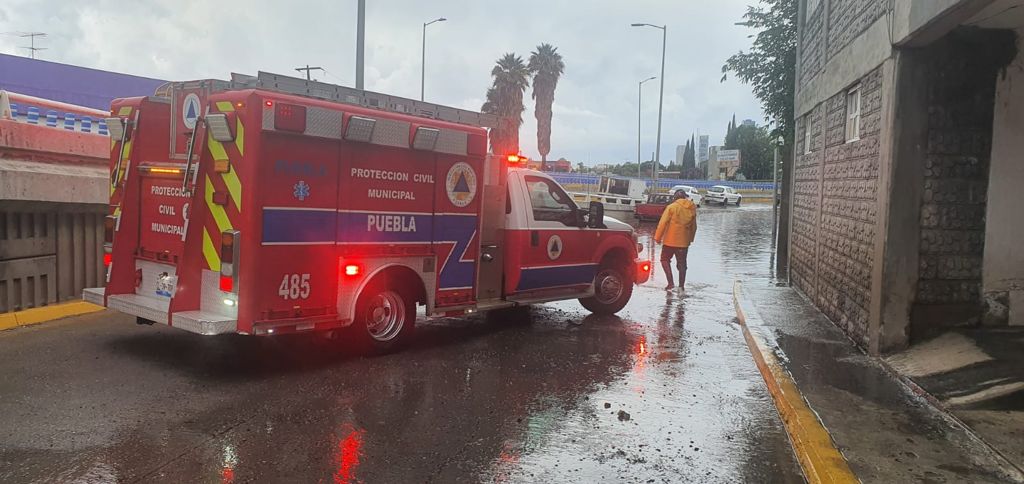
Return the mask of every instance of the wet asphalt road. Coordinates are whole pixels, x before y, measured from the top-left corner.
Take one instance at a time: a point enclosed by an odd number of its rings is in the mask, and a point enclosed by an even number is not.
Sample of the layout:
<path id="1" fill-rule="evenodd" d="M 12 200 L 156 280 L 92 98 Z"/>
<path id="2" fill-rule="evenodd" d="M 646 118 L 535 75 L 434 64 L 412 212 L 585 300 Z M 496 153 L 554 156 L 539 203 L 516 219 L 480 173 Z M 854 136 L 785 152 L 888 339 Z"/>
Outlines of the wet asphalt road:
<path id="1" fill-rule="evenodd" d="M 771 281 L 770 206 L 752 206 L 701 209 L 686 293 L 664 291 L 661 273 L 635 292 L 632 301 L 618 317 L 591 317 L 574 300 L 539 306 L 521 319 L 461 318 L 422 322 L 415 345 L 401 354 L 372 358 L 348 356 L 322 341 L 305 338 L 203 337 L 159 326 L 136 326 L 132 317 L 106 312 L 0 333 L 0 482 L 771 482 L 803 482 L 780 420 L 735 323 L 730 290 L 735 277 L 768 285 Z M 639 228 L 649 235 L 652 223 Z"/>

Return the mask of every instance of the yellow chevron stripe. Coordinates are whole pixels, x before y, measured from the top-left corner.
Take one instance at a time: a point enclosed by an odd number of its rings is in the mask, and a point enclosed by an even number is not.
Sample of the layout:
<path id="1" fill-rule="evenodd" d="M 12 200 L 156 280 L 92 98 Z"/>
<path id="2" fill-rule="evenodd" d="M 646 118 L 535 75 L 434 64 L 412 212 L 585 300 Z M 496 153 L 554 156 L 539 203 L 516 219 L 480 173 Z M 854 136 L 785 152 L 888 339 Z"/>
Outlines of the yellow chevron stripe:
<path id="1" fill-rule="evenodd" d="M 214 190 L 212 181 L 208 175 L 205 178 L 206 185 L 205 190 L 205 197 L 206 203 L 211 214 L 214 218 L 218 228 L 221 232 L 233 229 L 232 228 L 231 222 L 223 207 L 213 202 L 213 196 Z"/>
<path id="2" fill-rule="evenodd" d="M 232 103 L 228 101 L 219 101 L 215 103 L 219 111 L 224 112 L 234 112 L 234 107 Z"/>
<path id="3" fill-rule="evenodd" d="M 240 212 L 242 211 L 241 186 L 236 170 L 232 169 L 231 170 L 222 174 L 222 178 L 227 186 L 231 198 Z"/>
<path id="4" fill-rule="evenodd" d="M 207 262 L 209 268 L 213 271 L 220 271 L 221 267 L 221 263 L 217 249 L 214 245 L 212 240 L 208 231 L 204 227 L 203 236 L 203 254 Z"/>
<path id="5" fill-rule="evenodd" d="M 121 160 L 121 172 L 120 177 L 122 177 L 127 168 L 127 161 L 130 156 L 132 145 L 132 141 L 130 140 L 125 143 L 125 148 L 123 152 L 124 155 Z M 111 184 L 110 189 L 110 195 L 112 195 L 116 189 L 115 185 Z M 111 180 L 113 177 L 113 173 L 111 173 Z"/>
<path id="6" fill-rule="evenodd" d="M 228 156 L 226 152 L 222 143 L 216 140 L 212 136 L 212 132 L 208 132 L 208 138 L 207 143 L 210 152 L 214 159 L 215 160 L 227 160 Z"/>
<path id="7" fill-rule="evenodd" d="M 132 111 L 132 107 L 130 106 L 121 106 L 117 114 L 119 116 L 124 116 L 129 115 Z"/>
<path id="8" fill-rule="evenodd" d="M 235 144 L 237 148 L 240 155 L 244 157 L 244 152 L 243 148 L 244 142 L 244 126 L 240 118 L 236 118 L 236 129 Z"/>

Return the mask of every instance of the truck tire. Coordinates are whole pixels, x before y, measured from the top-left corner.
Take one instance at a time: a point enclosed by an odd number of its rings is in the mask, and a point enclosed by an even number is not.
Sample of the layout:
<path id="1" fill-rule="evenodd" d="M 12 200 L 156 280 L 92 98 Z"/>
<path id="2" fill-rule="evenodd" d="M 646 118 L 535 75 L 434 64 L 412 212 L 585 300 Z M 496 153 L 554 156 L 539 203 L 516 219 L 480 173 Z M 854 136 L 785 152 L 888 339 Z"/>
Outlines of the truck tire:
<path id="1" fill-rule="evenodd" d="M 595 280 L 595 292 L 594 296 L 578 299 L 583 307 L 595 314 L 602 315 L 614 314 L 623 309 L 630 299 L 633 289 L 633 281 L 621 267 L 610 265 L 602 265 L 598 270 Z"/>
<path id="2" fill-rule="evenodd" d="M 377 279 L 369 283 L 360 294 L 356 304 L 355 319 L 349 327 L 345 339 L 351 342 L 359 353 L 382 354 L 393 352 L 408 344 L 414 334 L 416 314 L 415 301 L 410 292 L 401 287 L 388 286 L 385 279 Z"/>

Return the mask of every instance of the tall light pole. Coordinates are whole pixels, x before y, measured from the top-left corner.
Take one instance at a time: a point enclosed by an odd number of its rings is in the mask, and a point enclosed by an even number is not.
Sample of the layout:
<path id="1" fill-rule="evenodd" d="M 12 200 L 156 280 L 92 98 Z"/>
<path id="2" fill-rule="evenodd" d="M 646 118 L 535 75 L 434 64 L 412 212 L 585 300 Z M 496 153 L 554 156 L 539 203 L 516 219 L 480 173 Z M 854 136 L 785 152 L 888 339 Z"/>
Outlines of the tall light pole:
<path id="1" fill-rule="evenodd" d="M 640 176 L 641 154 L 641 124 L 642 102 L 642 85 L 647 82 L 656 79 L 656 75 L 638 82 L 638 134 L 637 153 L 638 173 L 638 177 Z"/>
<path id="2" fill-rule="evenodd" d="M 357 20 L 356 59 L 356 89 L 364 90 L 364 62 L 365 40 L 365 0 L 358 0 L 357 5 Z"/>
<path id="3" fill-rule="evenodd" d="M 785 142 L 784 137 L 780 135 L 776 141 L 774 149 L 773 176 L 773 226 L 772 241 L 773 247 L 776 243 L 778 225 L 778 218 L 777 214 L 778 210 L 778 195 L 779 191 L 778 186 L 778 175 L 779 153 L 779 149 Z"/>
<path id="4" fill-rule="evenodd" d="M 667 38 L 667 25 L 661 26 L 645 23 L 634 23 L 630 25 L 636 27 L 653 27 L 663 30 L 663 39 L 660 82 L 659 106 L 658 117 L 658 122 L 654 165 L 652 169 L 653 189 L 657 191 L 658 170 L 660 163 L 660 148 L 662 120 L 664 85 L 665 54 Z"/>
<path id="5" fill-rule="evenodd" d="M 443 22 L 448 19 L 441 17 L 434 20 L 427 22 L 423 24 L 422 46 L 421 65 L 421 101 L 424 101 L 425 83 L 425 41 L 426 27 L 436 22 Z"/>

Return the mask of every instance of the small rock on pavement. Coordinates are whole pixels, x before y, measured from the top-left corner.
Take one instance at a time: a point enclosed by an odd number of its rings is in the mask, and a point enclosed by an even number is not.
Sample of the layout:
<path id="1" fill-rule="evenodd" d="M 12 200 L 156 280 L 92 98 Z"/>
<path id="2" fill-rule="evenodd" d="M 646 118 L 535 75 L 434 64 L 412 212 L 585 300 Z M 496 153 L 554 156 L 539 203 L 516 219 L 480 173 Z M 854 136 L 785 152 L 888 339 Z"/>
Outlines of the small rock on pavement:
<path id="1" fill-rule="evenodd" d="M 626 421 L 630 420 L 631 417 L 629 413 L 619 409 L 618 414 L 618 420 L 621 421 Z"/>
<path id="2" fill-rule="evenodd" d="M 608 409 L 609 407 L 610 409 L 611 405 L 609 402 L 605 402 L 604 404 L 604 408 Z"/>

